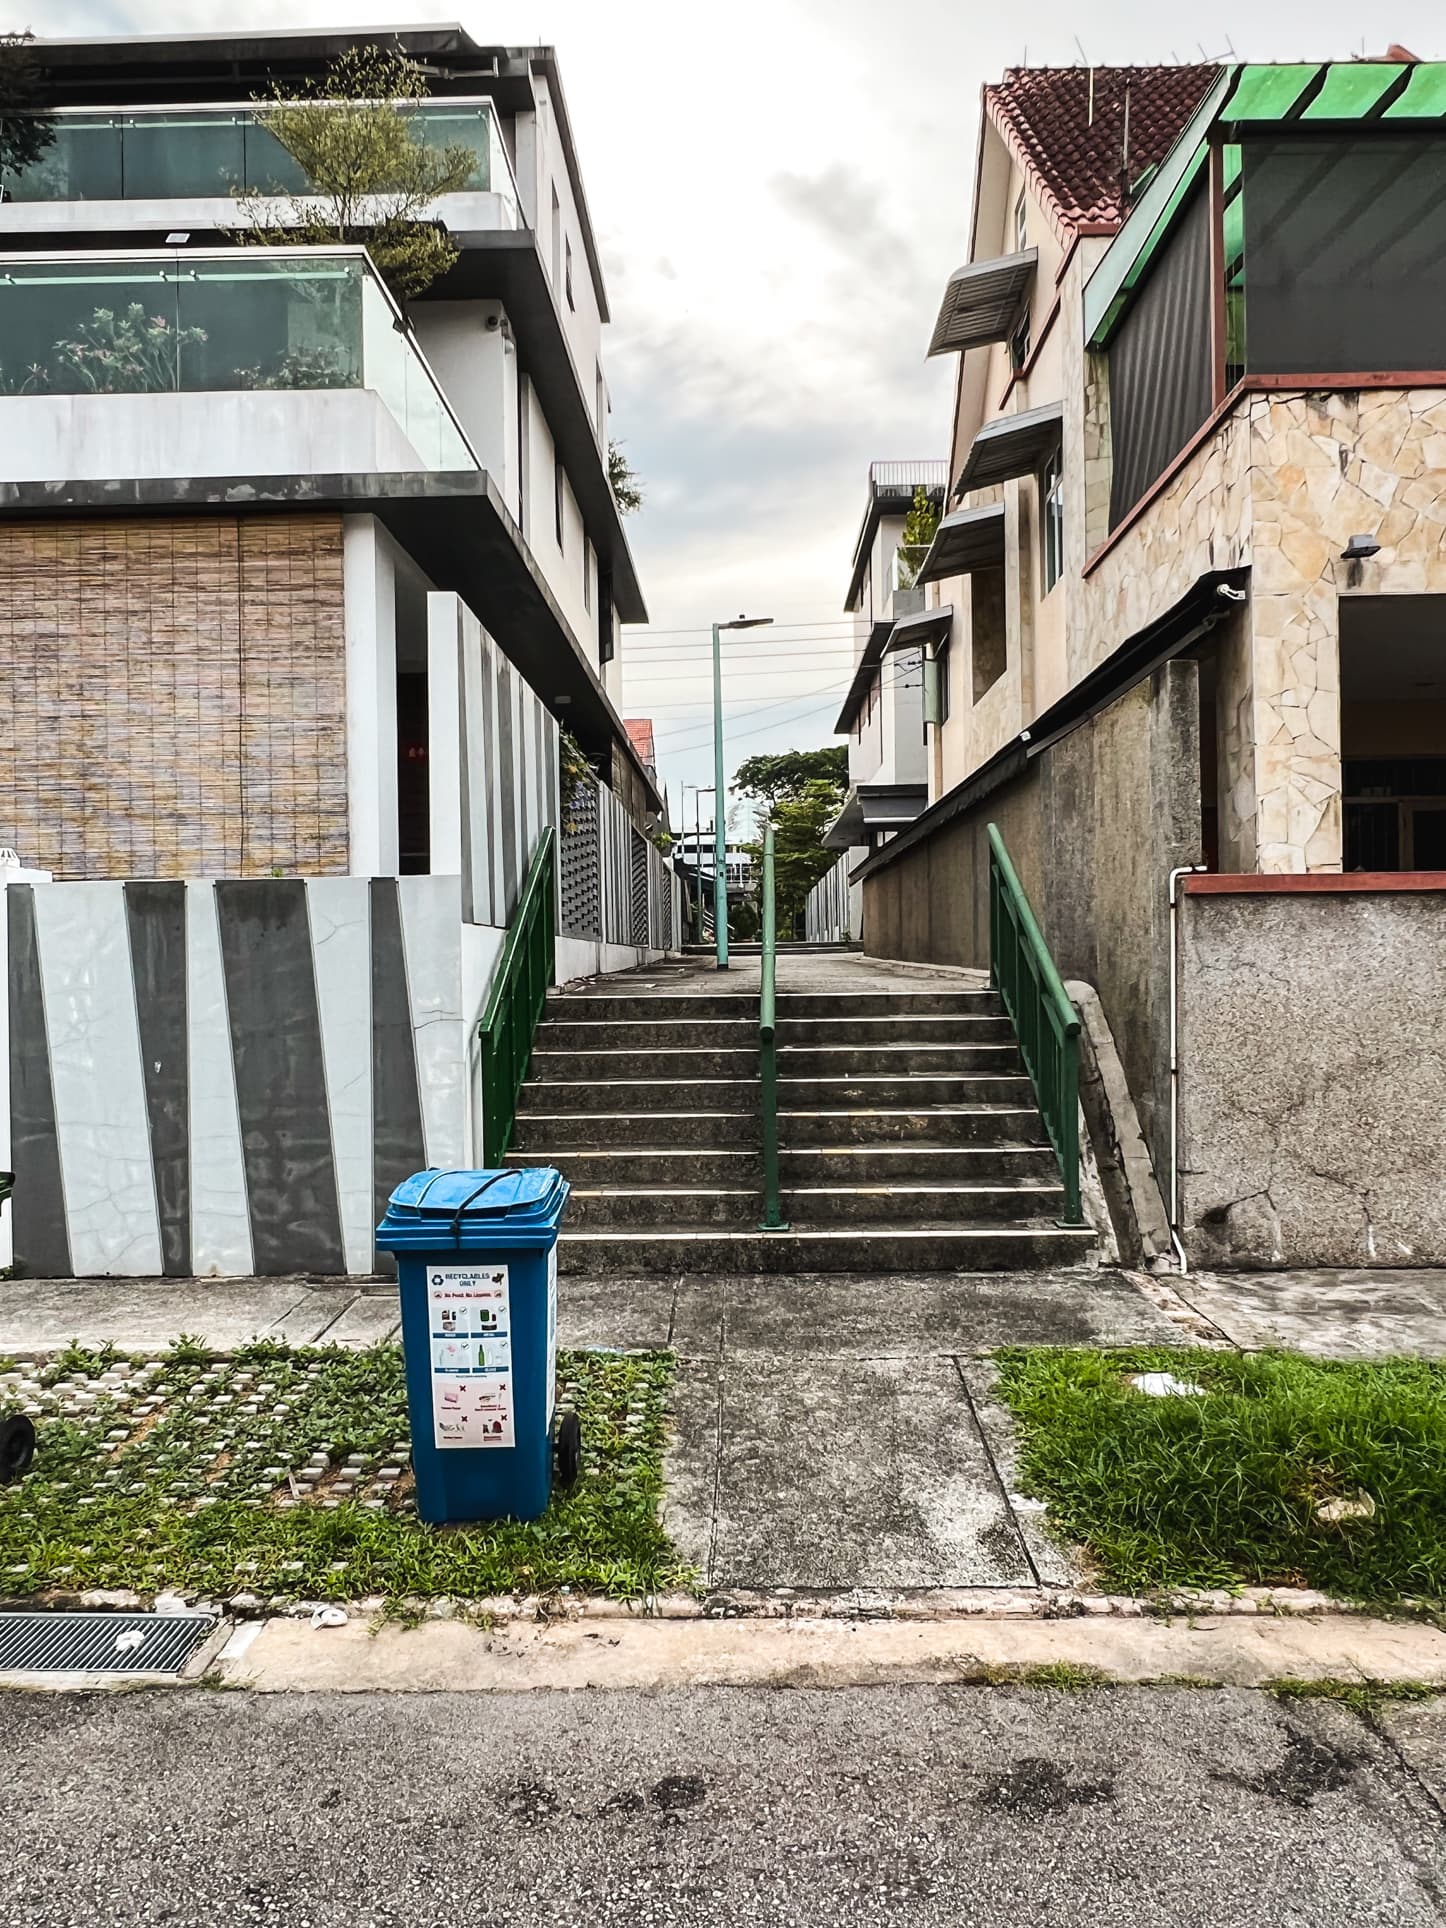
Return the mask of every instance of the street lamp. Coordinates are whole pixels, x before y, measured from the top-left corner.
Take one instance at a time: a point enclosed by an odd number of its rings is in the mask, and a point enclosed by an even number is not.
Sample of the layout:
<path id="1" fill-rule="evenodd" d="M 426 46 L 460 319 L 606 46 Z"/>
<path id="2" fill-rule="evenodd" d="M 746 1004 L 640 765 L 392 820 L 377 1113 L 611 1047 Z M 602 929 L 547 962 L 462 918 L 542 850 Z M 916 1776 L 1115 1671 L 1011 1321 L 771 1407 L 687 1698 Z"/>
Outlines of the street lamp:
<path id="1" fill-rule="evenodd" d="M 741 615 L 733 621 L 712 624 L 715 773 L 715 866 L 714 891 L 716 963 L 719 970 L 728 970 L 727 888 L 726 883 L 726 841 L 727 793 L 725 784 L 721 660 L 721 632 L 742 630 L 771 625 L 773 618 L 748 618 Z"/>

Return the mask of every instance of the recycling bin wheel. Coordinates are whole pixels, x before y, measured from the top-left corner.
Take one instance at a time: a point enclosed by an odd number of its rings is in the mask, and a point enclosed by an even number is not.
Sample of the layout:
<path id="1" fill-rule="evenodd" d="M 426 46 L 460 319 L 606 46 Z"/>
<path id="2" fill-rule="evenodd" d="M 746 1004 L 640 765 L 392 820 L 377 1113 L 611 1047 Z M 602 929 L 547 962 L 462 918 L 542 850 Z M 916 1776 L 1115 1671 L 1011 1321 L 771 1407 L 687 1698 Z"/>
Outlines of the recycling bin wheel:
<path id="1" fill-rule="evenodd" d="M 581 1449 L 581 1431 L 579 1415 L 574 1411 L 565 1411 L 559 1415 L 554 1442 L 555 1477 L 559 1487 L 569 1488 L 575 1484 L 580 1471 Z"/>
<path id="2" fill-rule="evenodd" d="M 29 1469 L 34 1459 L 36 1440 L 34 1425 L 28 1416 L 16 1413 L 0 1421 L 0 1484 L 8 1484 L 22 1478 Z"/>

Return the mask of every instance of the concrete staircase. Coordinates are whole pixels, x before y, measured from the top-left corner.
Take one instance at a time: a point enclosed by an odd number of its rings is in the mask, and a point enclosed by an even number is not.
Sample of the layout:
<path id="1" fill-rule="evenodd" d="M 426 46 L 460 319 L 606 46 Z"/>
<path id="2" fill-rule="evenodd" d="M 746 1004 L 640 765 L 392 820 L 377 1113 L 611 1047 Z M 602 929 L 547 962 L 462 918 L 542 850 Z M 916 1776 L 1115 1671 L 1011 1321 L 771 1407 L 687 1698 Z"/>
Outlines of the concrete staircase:
<path id="1" fill-rule="evenodd" d="M 1057 1163 L 1048 1145 L 1008 1017 L 994 993 L 954 990 L 778 993 L 779 1095 L 782 1190 L 788 1232 L 762 1233 L 757 997 L 743 992 L 590 992 L 550 996 L 519 1107 L 508 1164 L 556 1164 L 573 1185 L 559 1259 L 563 1272 L 888 1273 L 1030 1268 L 1083 1262 L 1093 1253 L 1093 1232 L 1056 1226 L 1063 1202 Z"/>

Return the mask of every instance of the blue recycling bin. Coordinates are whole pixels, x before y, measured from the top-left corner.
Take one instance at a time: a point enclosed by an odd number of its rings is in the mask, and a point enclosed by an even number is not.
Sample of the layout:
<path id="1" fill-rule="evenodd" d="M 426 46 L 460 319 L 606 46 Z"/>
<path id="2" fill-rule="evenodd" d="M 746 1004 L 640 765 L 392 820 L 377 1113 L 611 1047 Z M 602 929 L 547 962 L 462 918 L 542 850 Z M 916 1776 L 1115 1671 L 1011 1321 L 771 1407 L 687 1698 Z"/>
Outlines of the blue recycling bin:
<path id="1" fill-rule="evenodd" d="M 547 1510 L 553 1485 L 558 1234 L 570 1187 L 556 1169 L 428 1170 L 411 1176 L 394 1191 L 377 1232 L 377 1245 L 397 1255 L 417 1509 L 431 1523 L 537 1518 Z M 565 1478 L 576 1473 L 577 1416 L 568 1414 L 559 1432 L 559 1468 Z"/>

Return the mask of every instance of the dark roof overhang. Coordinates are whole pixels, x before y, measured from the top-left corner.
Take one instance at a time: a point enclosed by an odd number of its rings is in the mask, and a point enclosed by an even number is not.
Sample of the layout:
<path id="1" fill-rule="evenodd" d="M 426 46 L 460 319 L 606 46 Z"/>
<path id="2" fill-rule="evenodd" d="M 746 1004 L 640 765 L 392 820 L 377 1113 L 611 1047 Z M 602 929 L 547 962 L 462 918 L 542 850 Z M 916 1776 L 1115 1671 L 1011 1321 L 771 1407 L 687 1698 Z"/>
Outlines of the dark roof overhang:
<path id="1" fill-rule="evenodd" d="M 964 351 L 1008 339 L 1035 274 L 1038 257 L 1037 249 L 1028 249 L 1014 255 L 963 265 L 948 280 L 927 355 Z"/>
<path id="2" fill-rule="evenodd" d="M 0 482 L 0 521 L 84 517 L 317 513 L 376 516 L 436 587 L 459 594 L 552 713 L 562 716 L 589 755 L 605 756 L 615 744 L 638 770 L 655 809 L 663 805 L 656 779 L 638 757 L 621 719 L 489 476 L 481 471 L 53 482 Z"/>
<path id="3" fill-rule="evenodd" d="M 1196 643 L 1239 604 L 1220 594 L 1221 589 L 1243 590 L 1250 579 L 1248 567 L 1205 573 L 1178 602 L 1124 643 L 1113 655 L 1038 716 L 1030 726 L 916 818 L 906 829 L 852 873 L 855 881 L 873 874 L 940 828 L 996 793 L 1034 758 L 1092 718 L 1169 659 Z"/>
<path id="4" fill-rule="evenodd" d="M 822 834 L 821 841 L 826 848 L 845 850 L 863 843 L 870 835 L 880 831 L 898 831 L 914 820 L 927 804 L 927 783 L 912 784 L 861 784 L 851 788 L 838 815 Z"/>
<path id="5" fill-rule="evenodd" d="M 898 620 L 873 623 L 834 728 L 834 734 L 843 735 L 851 730 L 885 654 L 899 648 L 918 647 L 947 633 L 953 621 L 952 604 L 916 613 Z"/>
<path id="6" fill-rule="evenodd" d="M 977 432 L 954 490 L 955 497 L 1038 471 L 1044 460 L 1060 442 L 1062 430 L 1062 403 L 1057 401 L 1041 407 L 988 422 Z"/>
<path id="7" fill-rule="evenodd" d="M 967 574 L 975 570 L 1002 565 L 1004 561 L 1004 505 L 992 504 L 977 508 L 957 511 L 941 520 L 928 553 L 916 577 L 916 585 Z"/>

